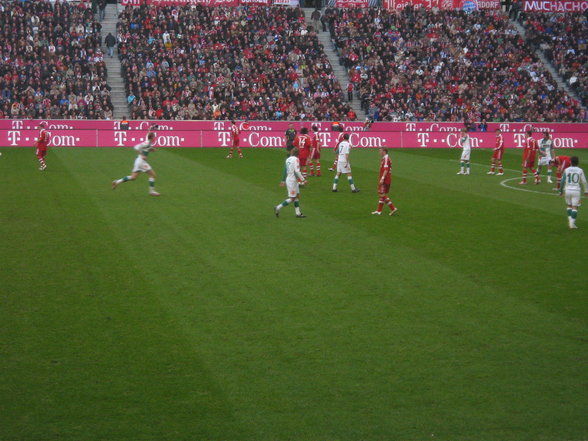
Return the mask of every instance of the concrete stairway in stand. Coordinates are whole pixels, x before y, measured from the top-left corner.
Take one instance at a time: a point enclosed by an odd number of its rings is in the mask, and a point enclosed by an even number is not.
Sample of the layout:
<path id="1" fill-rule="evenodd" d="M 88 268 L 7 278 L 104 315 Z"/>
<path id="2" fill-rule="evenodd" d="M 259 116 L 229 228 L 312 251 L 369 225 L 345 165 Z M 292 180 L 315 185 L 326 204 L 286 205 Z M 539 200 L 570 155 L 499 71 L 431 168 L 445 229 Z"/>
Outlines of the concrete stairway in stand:
<path id="1" fill-rule="evenodd" d="M 323 32 L 322 28 L 317 30 L 319 42 L 323 45 L 325 54 L 326 54 L 333 69 L 333 71 L 339 82 L 344 93 L 343 99 L 347 102 L 347 86 L 349 82 L 349 78 L 345 67 L 339 64 L 339 58 L 331 40 L 329 32 Z M 354 93 L 354 99 L 349 104 L 356 114 L 358 122 L 366 119 L 366 114 L 361 108 L 360 101 L 357 97 L 357 93 Z M 305 18 L 308 25 L 312 25 L 311 15 L 315 8 L 302 8 L 305 14 Z"/>
<path id="2" fill-rule="evenodd" d="M 115 50 L 114 57 L 109 58 L 106 46 L 103 42 L 103 46 L 104 57 L 108 73 L 107 81 L 111 89 L 111 99 L 114 108 L 113 115 L 115 119 L 120 119 L 124 116 L 130 117 L 126 97 L 126 93 L 123 80 L 121 76 L 121 64 Z M 109 33 L 116 37 L 116 25 L 118 21 L 118 12 L 116 4 L 107 4 L 105 18 L 102 22 L 102 37 L 103 41 Z"/>

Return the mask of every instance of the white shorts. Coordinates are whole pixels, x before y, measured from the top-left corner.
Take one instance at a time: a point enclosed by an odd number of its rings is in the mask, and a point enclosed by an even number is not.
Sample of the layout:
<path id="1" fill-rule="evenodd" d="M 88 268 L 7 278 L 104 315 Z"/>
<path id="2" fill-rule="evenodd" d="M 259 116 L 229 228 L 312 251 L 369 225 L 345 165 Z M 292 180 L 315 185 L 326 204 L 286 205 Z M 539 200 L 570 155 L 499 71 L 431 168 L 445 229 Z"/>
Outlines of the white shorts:
<path id="1" fill-rule="evenodd" d="M 552 159 L 550 156 L 543 156 L 539 158 L 538 165 L 543 166 L 548 166 Z"/>
<path id="2" fill-rule="evenodd" d="M 567 205 L 574 206 L 580 206 L 581 204 L 581 195 L 580 191 L 574 190 L 566 190 L 565 193 L 565 197 Z"/>
<path id="3" fill-rule="evenodd" d="M 151 166 L 144 160 L 140 157 L 137 157 L 134 163 L 134 166 L 132 171 L 133 173 L 138 172 L 147 172 L 151 170 L 152 170 Z"/>
<path id="4" fill-rule="evenodd" d="M 346 162 L 338 161 L 337 164 L 337 172 L 342 173 L 351 173 L 351 170 L 350 163 Z"/>
<path id="5" fill-rule="evenodd" d="M 296 197 L 299 193 L 299 184 L 297 180 L 293 180 L 287 179 L 286 181 L 286 185 L 289 197 L 292 198 Z"/>
<path id="6" fill-rule="evenodd" d="M 461 161 L 469 161 L 470 159 L 470 157 L 471 149 L 463 149 L 462 152 L 461 157 Z"/>

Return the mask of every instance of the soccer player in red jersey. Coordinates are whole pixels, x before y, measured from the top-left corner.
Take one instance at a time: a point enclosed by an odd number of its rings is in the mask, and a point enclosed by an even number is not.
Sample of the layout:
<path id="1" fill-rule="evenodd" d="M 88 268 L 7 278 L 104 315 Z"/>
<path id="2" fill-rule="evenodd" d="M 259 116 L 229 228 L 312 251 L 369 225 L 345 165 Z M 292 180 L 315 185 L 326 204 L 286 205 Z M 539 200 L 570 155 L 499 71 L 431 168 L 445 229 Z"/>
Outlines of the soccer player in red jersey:
<path id="1" fill-rule="evenodd" d="M 568 156 L 556 156 L 551 162 L 551 164 L 557 167 L 556 175 L 557 179 L 556 187 L 552 190 L 560 191 L 561 180 L 563 173 L 571 164 L 571 158 Z"/>
<path id="2" fill-rule="evenodd" d="M 236 124 L 234 120 L 230 120 L 231 124 L 230 130 L 231 136 L 231 147 L 229 153 L 226 158 L 233 158 L 233 150 L 236 148 L 240 158 L 243 158 L 243 155 L 239 145 L 239 141 L 240 129 Z"/>
<path id="3" fill-rule="evenodd" d="M 504 171 L 502 163 L 502 159 L 504 151 L 504 141 L 502 133 L 500 129 L 496 129 L 496 145 L 493 151 L 491 162 L 491 166 L 490 171 L 486 174 L 492 175 L 496 174 L 500 176 L 504 174 Z M 496 168 L 498 168 L 498 173 L 495 172 Z"/>
<path id="4" fill-rule="evenodd" d="M 320 177 L 321 175 L 320 157 L 321 153 L 321 141 L 318 135 L 318 127 L 314 124 L 311 129 L 312 129 L 311 137 L 312 147 L 309 164 L 310 171 L 310 175 Z"/>
<path id="5" fill-rule="evenodd" d="M 45 157 L 47 153 L 48 144 L 50 139 L 49 133 L 46 130 L 46 125 L 43 121 L 39 125 L 39 135 L 37 139 L 35 144 L 36 150 L 36 155 L 38 160 L 40 164 L 39 170 L 44 171 L 47 167 Z"/>
<path id="6" fill-rule="evenodd" d="M 377 191 L 378 191 L 379 199 L 377 210 L 371 213 L 373 215 L 381 215 L 384 204 L 388 205 L 390 209 L 390 216 L 394 215 L 399 210 L 394 205 L 388 196 L 391 182 L 391 161 L 388 155 L 388 149 L 384 146 L 379 149 L 381 157 L 379 177 Z"/>
<path id="7" fill-rule="evenodd" d="M 538 145 L 537 140 L 534 139 L 532 135 L 533 134 L 532 130 L 528 130 L 523 153 L 523 158 L 522 165 L 523 169 L 522 174 L 522 180 L 518 183 L 521 185 L 527 184 L 527 171 L 529 168 L 535 177 L 535 184 L 539 184 L 541 182 L 539 177 L 535 168 L 535 161 L 537 154 L 538 149 Z"/>
<path id="8" fill-rule="evenodd" d="M 306 180 L 308 170 L 307 165 L 308 159 L 310 156 L 312 144 L 311 138 L 308 134 L 308 128 L 304 127 L 301 130 L 299 135 L 297 135 L 294 141 L 294 147 L 298 148 L 299 152 L 299 161 L 302 174 Z"/>

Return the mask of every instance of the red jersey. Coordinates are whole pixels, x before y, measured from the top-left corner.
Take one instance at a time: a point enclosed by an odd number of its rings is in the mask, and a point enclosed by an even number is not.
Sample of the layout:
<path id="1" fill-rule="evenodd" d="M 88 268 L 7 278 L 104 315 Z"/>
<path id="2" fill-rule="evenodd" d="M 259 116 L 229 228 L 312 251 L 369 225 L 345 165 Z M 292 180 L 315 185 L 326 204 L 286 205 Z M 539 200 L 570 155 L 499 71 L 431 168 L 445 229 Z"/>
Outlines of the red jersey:
<path id="1" fill-rule="evenodd" d="M 535 158 L 538 150 L 538 145 L 537 140 L 529 136 L 526 140 L 526 144 L 524 149 L 523 156 L 525 160 L 530 160 L 534 161 Z"/>
<path id="2" fill-rule="evenodd" d="M 48 145 L 49 141 L 49 134 L 44 128 L 39 130 L 39 136 L 37 140 L 37 148 L 44 149 L 46 149 Z"/>
<path id="3" fill-rule="evenodd" d="M 558 156 L 554 159 L 557 165 L 559 171 L 562 171 L 570 167 L 571 163 L 571 158 L 568 156 Z"/>
<path id="4" fill-rule="evenodd" d="M 322 147 L 320 139 L 317 133 L 313 133 L 310 135 L 311 141 L 311 145 L 313 150 L 315 150 L 320 151 L 321 147 Z"/>
<path id="5" fill-rule="evenodd" d="M 231 125 L 230 129 L 232 140 L 237 139 L 239 138 L 240 130 L 237 125 Z"/>
<path id="6" fill-rule="evenodd" d="M 302 135 L 297 135 L 294 141 L 294 146 L 298 148 L 300 153 L 300 157 L 306 157 L 310 155 L 310 150 L 312 146 L 312 141 L 309 135 L 301 134 Z"/>
<path id="7" fill-rule="evenodd" d="M 387 154 L 382 157 L 380 165 L 379 179 L 378 183 L 382 182 L 385 184 L 389 185 L 391 182 L 391 161 L 388 155 L 389 154 Z"/>
<path id="8" fill-rule="evenodd" d="M 504 149 L 504 141 L 503 136 L 502 134 L 498 134 L 496 138 L 496 145 L 495 150 L 503 151 Z"/>

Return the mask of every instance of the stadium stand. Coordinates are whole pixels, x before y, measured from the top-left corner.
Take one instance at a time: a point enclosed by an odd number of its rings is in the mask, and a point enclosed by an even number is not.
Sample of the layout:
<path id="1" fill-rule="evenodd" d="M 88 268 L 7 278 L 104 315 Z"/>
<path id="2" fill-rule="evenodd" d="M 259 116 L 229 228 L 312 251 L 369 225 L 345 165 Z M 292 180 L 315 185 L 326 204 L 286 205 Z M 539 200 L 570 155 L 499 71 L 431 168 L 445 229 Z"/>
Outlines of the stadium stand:
<path id="1" fill-rule="evenodd" d="M 588 104 L 587 82 L 588 66 L 587 48 L 588 40 L 588 21 L 586 15 L 575 13 L 532 13 L 526 12 L 521 21 L 526 30 L 527 40 L 533 45 L 541 49 L 547 58 L 554 66 L 561 76 L 580 97 L 584 105 Z"/>
<path id="2" fill-rule="evenodd" d="M 0 52 L 2 56 L 0 63 L 0 117 L 103 119 L 112 117 L 112 107 L 109 88 L 106 81 L 107 74 L 100 46 L 101 41 L 100 26 L 88 6 L 82 3 L 76 5 L 65 2 L 27 1 L 27 2 L 1 0 L 0 5 Z"/>
<path id="3" fill-rule="evenodd" d="M 140 6 L 136 8 L 126 7 L 119 17 L 119 52 L 132 118 L 171 119 L 254 119 L 281 120 L 346 119 L 351 109 L 343 99 L 343 93 L 314 31 L 307 28 L 300 8 L 251 6 L 238 8 L 191 6 L 169 7 Z"/>
<path id="4" fill-rule="evenodd" d="M 378 120 L 394 121 L 401 120 L 491 121 L 583 121 L 585 114 L 579 102 L 557 88 L 557 84 L 502 12 L 480 11 L 469 13 L 462 11 L 430 11 L 408 7 L 400 11 L 389 12 L 382 9 L 326 9 L 324 16 L 342 64 L 346 66 L 365 111 Z"/>

